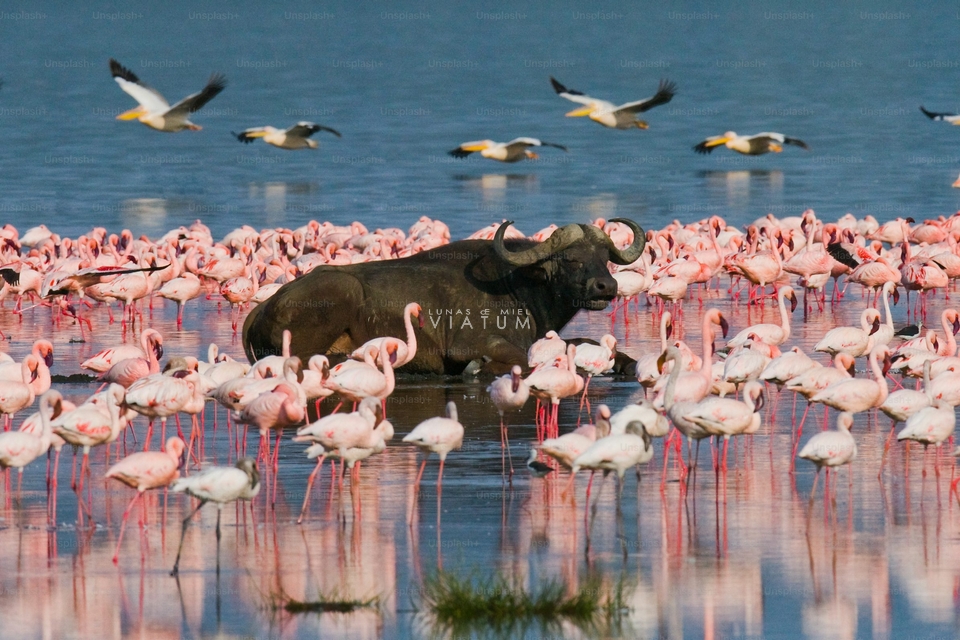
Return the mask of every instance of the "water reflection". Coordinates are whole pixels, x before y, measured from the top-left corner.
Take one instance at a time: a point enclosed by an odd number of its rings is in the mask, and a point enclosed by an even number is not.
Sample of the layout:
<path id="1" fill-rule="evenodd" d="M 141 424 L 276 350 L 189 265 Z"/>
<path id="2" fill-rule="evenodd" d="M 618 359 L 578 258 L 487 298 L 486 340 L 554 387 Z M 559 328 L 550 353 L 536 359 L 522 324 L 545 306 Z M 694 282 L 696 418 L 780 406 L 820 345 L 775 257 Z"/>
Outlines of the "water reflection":
<path id="1" fill-rule="evenodd" d="M 772 195 L 778 197 L 782 194 L 784 186 L 784 172 L 777 170 L 752 170 L 742 170 L 720 171 L 715 170 L 698 172 L 705 181 L 709 190 L 716 195 L 724 194 L 728 206 L 735 207 L 742 207 L 750 204 L 752 198 L 758 198 L 766 202 Z"/>

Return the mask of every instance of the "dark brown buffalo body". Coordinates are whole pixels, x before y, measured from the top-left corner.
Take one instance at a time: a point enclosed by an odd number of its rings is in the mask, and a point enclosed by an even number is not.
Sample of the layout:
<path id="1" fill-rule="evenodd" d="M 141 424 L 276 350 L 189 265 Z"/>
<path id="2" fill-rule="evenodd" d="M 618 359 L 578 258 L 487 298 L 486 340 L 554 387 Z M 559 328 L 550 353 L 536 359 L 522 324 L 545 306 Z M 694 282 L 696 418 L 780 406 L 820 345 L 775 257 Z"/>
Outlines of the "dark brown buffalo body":
<path id="1" fill-rule="evenodd" d="M 526 349 L 549 330 L 561 330 L 580 309 L 603 310 L 618 290 L 606 263 L 629 264 L 641 256 L 644 246 L 644 232 L 634 222 L 622 219 L 635 232 L 634 244 L 620 251 L 605 234 L 594 226 L 571 224 L 558 230 L 545 242 L 502 239 L 509 222 L 500 227 L 493 241 L 475 240 L 459 241 L 403 259 L 338 266 L 322 266 L 281 288 L 268 301 L 253 309 L 244 323 L 243 340 L 246 354 L 252 361 L 281 351 L 283 329 L 292 330 L 291 351 L 305 362 L 312 354 L 326 354 L 336 361 L 371 339 L 386 336 L 406 337 L 402 311 L 410 301 L 421 304 L 423 328 L 414 325 L 419 346 L 414 360 L 402 369 L 408 373 L 459 374 L 472 361 L 486 357 L 494 363 L 526 365 Z"/>

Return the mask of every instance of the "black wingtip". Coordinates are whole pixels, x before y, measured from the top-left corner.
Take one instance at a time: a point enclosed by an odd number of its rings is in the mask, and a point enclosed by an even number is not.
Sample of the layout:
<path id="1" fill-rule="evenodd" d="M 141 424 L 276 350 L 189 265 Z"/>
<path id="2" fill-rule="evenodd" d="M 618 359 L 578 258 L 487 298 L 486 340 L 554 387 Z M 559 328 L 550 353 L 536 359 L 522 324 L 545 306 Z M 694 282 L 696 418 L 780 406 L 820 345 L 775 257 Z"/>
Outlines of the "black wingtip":
<path id="1" fill-rule="evenodd" d="M 218 93 L 227 87 L 227 77 L 222 73 L 218 72 L 214 72 L 210 77 L 207 84 L 207 88 L 211 91 Z"/>
<path id="2" fill-rule="evenodd" d="M 109 61 L 109 66 L 113 77 L 119 77 L 130 82 L 139 83 L 140 81 L 138 77 L 129 69 L 120 64 L 116 59 L 110 58 Z"/>
<path id="3" fill-rule="evenodd" d="M 708 147 L 705 141 L 692 147 L 695 152 L 699 154 L 706 155 L 712 153 L 714 147 Z"/>
<path id="4" fill-rule="evenodd" d="M 831 243 L 827 245 L 827 250 L 833 259 L 842 264 L 852 269 L 859 267 L 859 262 L 839 243 Z"/>
<path id="5" fill-rule="evenodd" d="M 251 143 L 255 140 L 249 137 L 244 133 L 238 133 L 231 131 L 230 134 L 235 137 L 241 142 L 246 144 Z"/>
<path id="6" fill-rule="evenodd" d="M 936 120 L 939 116 L 939 114 L 926 110 L 922 105 L 919 107 L 922 113 L 932 120 Z"/>
<path id="7" fill-rule="evenodd" d="M 566 87 L 559 82 L 551 75 L 550 79 L 552 86 L 557 94 L 563 93 L 567 91 Z"/>
<path id="8" fill-rule="evenodd" d="M 806 150 L 809 150 L 809 146 L 803 141 L 799 139 L 786 137 L 784 139 L 784 143 L 799 147 Z"/>

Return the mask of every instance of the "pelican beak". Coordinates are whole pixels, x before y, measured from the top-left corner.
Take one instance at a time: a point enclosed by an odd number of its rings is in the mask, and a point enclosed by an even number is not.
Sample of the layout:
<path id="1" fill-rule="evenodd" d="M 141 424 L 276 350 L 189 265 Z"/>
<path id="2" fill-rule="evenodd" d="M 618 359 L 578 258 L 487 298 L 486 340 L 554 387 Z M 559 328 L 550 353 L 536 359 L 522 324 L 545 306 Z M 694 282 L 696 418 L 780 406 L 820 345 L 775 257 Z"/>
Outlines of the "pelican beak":
<path id="1" fill-rule="evenodd" d="M 115 118 L 118 120 L 132 120 L 136 119 L 145 114 L 145 109 L 141 106 L 137 107 L 120 114 Z"/>
<path id="2" fill-rule="evenodd" d="M 482 143 L 474 143 L 476 144 L 465 145 L 461 145 L 460 149 L 464 151 L 471 152 L 484 151 L 487 147 L 487 145 Z"/>
<path id="3" fill-rule="evenodd" d="M 265 131 L 255 131 L 257 132 L 253 132 L 242 134 L 245 136 L 243 137 L 252 138 L 261 138 L 265 136 L 267 132 Z"/>
<path id="4" fill-rule="evenodd" d="M 719 146 L 721 146 L 725 144 L 729 141 L 729 137 L 719 137 L 719 138 L 705 142 L 704 146 L 708 148 Z"/>
<path id="5" fill-rule="evenodd" d="M 588 105 L 574 110 L 569 112 L 564 115 L 567 117 L 579 117 L 586 116 L 590 115 L 593 111 L 593 107 Z"/>

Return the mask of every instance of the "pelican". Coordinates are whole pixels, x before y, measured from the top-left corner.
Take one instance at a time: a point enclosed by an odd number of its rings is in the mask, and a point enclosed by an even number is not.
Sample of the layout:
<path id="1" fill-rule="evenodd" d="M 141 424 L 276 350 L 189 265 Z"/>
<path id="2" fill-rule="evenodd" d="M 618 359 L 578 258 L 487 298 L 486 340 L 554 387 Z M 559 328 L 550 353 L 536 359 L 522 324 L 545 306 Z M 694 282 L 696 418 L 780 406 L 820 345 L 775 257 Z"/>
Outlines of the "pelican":
<path id="1" fill-rule="evenodd" d="M 920 109 L 929 119 L 936 121 L 944 121 L 954 125 L 960 125 L 960 115 L 957 114 L 932 112 L 927 110 L 921 105 Z"/>
<path id="2" fill-rule="evenodd" d="M 170 132 L 177 132 L 187 129 L 197 131 L 202 128 L 189 121 L 188 116 L 200 109 L 226 87 L 226 77 L 216 72 L 210 78 L 206 86 L 199 92 L 188 96 L 171 107 L 159 92 L 142 83 L 134 73 L 112 58 L 109 62 L 112 75 L 123 91 L 130 95 L 138 102 L 139 106 L 117 116 L 118 120 L 137 120 L 149 127 L 159 131 Z"/>
<path id="3" fill-rule="evenodd" d="M 322 131 L 327 131 L 338 137 L 342 137 L 340 133 L 334 129 L 310 122 L 303 121 L 285 130 L 280 130 L 270 126 L 250 128 L 244 130 L 238 134 L 231 132 L 240 141 L 244 143 L 251 143 L 257 138 L 261 138 L 267 143 L 283 149 L 295 150 L 308 148 L 313 149 L 318 148 L 319 143 L 309 138 L 315 133 Z"/>
<path id="4" fill-rule="evenodd" d="M 528 149 L 532 146 L 548 146 L 567 151 L 567 147 L 557 144 L 551 143 L 528 137 L 519 137 L 505 143 L 486 140 L 467 142 L 463 143 L 456 148 L 448 152 L 452 156 L 458 158 L 464 158 L 473 153 L 479 151 L 482 157 L 503 162 L 511 163 L 526 159 L 535 159 L 539 156 Z"/>
<path id="5" fill-rule="evenodd" d="M 712 152 L 714 147 L 723 145 L 732 150 L 745 155 L 762 155 L 771 151 L 777 153 L 781 152 L 784 145 L 794 145 L 805 149 L 809 149 L 808 145 L 800 139 L 786 137 L 782 134 L 774 132 L 764 132 L 749 136 L 741 136 L 732 131 L 728 131 L 722 135 L 710 137 L 693 147 L 696 152 L 702 154 L 708 154 Z"/>
<path id="6" fill-rule="evenodd" d="M 581 92 L 569 89 L 552 77 L 551 82 L 557 94 L 566 99 L 585 106 L 567 113 L 566 116 L 571 117 L 589 116 L 594 121 L 604 126 L 619 129 L 627 129 L 635 127 L 641 129 L 647 129 L 649 125 L 645 121 L 636 119 L 635 114 L 644 112 L 657 106 L 668 103 L 676 93 L 676 84 L 667 80 L 661 80 L 656 94 L 650 98 L 627 103 L 617 106 L 610 102 L 589 97 Z"/>

